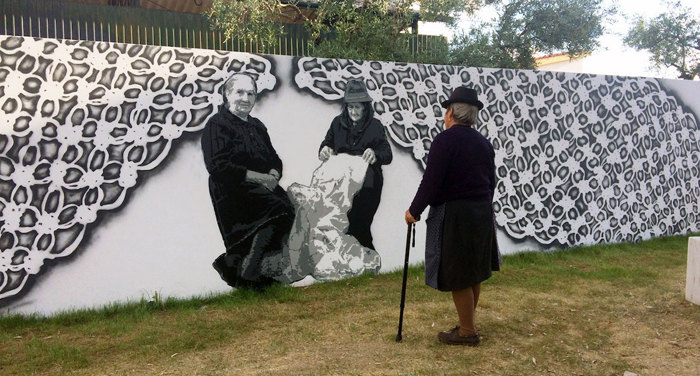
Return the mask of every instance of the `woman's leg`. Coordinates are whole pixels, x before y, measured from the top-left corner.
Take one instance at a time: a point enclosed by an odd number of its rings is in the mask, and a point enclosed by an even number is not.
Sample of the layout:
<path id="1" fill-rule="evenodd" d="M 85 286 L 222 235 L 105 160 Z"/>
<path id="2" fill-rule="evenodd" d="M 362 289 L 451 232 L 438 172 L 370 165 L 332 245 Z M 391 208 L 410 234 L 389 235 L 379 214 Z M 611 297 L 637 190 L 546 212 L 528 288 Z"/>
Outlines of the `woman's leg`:
<path id="1" fill-rule="evenodd" d="M 458 315 L 460 324 L 459 335 L 463 337 L 467 337 L 476 335 L 475 320 L 475 311 L 480 293 L 480 284 L 460 290 L 452 291 L 452 296 Z"/>

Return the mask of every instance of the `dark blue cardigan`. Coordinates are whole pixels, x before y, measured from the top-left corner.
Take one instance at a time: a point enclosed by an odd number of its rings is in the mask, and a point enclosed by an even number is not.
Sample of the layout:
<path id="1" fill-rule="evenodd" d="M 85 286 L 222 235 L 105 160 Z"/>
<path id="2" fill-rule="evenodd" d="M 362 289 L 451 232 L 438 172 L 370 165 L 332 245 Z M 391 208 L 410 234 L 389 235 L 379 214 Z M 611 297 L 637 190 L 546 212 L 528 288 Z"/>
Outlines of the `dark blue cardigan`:
<path id="1" fill-rule="evenodd" d="M 495 171 L 495 153 L 492 145 L 480 132 L 466 125 L 455 125 L 436 136 L 431 145 L 428 156 L 426 168 L 418 190 L 409 209 L 411 215 L 417 218 L 425 209 L 428 205 L 437 206 L 446 202 L 462 199 L 467 199 L 475 201 L 492 200 L 496 184 Z"/>

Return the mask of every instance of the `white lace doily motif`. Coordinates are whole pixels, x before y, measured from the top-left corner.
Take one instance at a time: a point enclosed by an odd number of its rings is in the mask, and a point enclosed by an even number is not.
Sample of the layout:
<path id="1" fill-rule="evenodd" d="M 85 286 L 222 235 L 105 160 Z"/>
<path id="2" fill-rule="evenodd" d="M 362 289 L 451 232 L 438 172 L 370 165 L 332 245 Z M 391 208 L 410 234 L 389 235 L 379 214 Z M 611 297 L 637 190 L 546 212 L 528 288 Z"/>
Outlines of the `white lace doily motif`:
<path id="1" fill-rule="evenodd" d="M 494 203 L 498 222 L 514 239 L 533 238 L 539 243 L 570 246 L 606 242 L 635 241 L 652 237 L 698 231 L 700 218 L 700 135 L 697 118 L 654 79 L 543 72 L 311 58 L 297 59 L 295 81 L 298 87 L 329 100 L 342 100 L 345 82 L 351 78 L 363 78 L 374 101 L 374 109 L 395 143 L 409 151 L 424 166 L 431 141 L 443 128 L 441 102 L 447 99 L 455 86 L 473 87 L 486 107 L 479 114 L 479 130 L 494 144 L 498 181 Z"/>
<path id="2" fill-rule="evenodd" d="M 209 117 L 224 100 L 219 91 L 225 79 L 235 72 L 247 72 L 256 77 L 259 91 L 273 90 L 277 80 L 271 72 L 271 63 L 262 57 L 248 54 L 185 49 L 119 44 L 8 37 L 0 37 L 0 180 L 0 299 L 17 294 L 31 275 L 36 275 L 47 261 L 71 255 L 80 243 L 88 225 L 97 221 L 104 212 L 120 208 L 129 190 L 135 187 L 141 172 L 154 169 L 166 158 L 173 142 L 184 134 L 200 131 Z"/>

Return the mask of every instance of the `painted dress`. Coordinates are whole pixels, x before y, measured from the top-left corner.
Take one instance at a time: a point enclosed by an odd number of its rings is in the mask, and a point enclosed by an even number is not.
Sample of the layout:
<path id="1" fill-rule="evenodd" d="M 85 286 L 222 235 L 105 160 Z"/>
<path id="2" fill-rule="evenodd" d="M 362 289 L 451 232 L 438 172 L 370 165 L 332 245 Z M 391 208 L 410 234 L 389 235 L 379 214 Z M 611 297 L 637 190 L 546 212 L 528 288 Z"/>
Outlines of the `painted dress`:
<path id="1" fill-rule="evenodd" d="M 236 249 L 242 242 L 255 233 L 257 229 L 275 219 L 288 219 L 290 224 L 294 217 L 294 209 L 285 192 L 279 185 L 272 191 L 255 182 L 246 181 L 245 175 L 248 170 L 266 174 L 273 169 L 283 173 L 282 162 L 272 145 L 266 129 L 261 121 L 251 116 L 245 121 L 232 114 L 229 110 L 222 107 L 219 112 L 210 118 L 205 127 L 201 142 L 206 167 L 209 173 L 209 189 L 221 233 L 228 253 L 247 253 L 249 249 Z"/>

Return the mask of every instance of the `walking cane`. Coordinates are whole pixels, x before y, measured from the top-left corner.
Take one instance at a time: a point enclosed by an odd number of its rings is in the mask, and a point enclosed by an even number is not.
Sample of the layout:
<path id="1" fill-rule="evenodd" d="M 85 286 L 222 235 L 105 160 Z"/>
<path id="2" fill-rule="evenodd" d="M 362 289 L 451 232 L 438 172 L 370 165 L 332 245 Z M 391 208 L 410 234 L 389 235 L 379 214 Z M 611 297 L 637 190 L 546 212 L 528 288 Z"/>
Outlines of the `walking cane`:
<path id="1" fill-rule="evenodd" d="M 404 268 L 403 271 L 403 277 L 401 298 L 400 309 L 400 315 L 398 329 L 398 333 L 396 337 L 396 342 L 402 342 L 402 329 L 403 315 L 405 304 L 405 299 L 407 280 L 407 274 L 409 263 L 409 253 L 411 244 L 411 240 L 412 232 L 413 230 L 413 246 L 415 246 L 415 223 L 411 223 L 408 225 L 407 232 L 406 247 Z"/>

